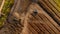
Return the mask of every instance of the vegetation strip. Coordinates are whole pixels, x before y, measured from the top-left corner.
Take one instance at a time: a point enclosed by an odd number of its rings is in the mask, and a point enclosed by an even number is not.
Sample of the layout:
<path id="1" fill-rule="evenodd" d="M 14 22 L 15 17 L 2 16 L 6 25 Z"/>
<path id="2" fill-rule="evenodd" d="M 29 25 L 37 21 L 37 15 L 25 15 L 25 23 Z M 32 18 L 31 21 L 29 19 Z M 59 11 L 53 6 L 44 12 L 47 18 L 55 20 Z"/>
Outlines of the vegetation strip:
<path id="1" fill-rule="evenodd" d="M 0 18 L 0 27 L 3 26 L 4 22 L 9 14 L 10 11 L 13 5 L 14 0 L 5 0 L 5 2 L 1 12 L 2 14 Z"/>

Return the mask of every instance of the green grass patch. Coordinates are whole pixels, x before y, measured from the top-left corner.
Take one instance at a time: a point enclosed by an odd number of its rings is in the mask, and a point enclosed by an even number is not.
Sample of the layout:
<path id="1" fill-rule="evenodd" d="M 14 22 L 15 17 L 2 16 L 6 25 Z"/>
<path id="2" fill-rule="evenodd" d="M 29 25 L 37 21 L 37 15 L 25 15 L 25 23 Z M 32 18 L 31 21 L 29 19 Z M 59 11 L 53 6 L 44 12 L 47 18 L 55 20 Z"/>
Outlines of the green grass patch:
<path id="1" fill-rule="evenodd" d="M 4 25 L 4 21 L 5 21 L 8 15 L 8 14 L 10 11 L 13 5 L 14 1 L 15 0 L 5 0 L 4 6 L 3 7 L 2 12 L 4 15 L 0 17 L 0 27 Z"/>

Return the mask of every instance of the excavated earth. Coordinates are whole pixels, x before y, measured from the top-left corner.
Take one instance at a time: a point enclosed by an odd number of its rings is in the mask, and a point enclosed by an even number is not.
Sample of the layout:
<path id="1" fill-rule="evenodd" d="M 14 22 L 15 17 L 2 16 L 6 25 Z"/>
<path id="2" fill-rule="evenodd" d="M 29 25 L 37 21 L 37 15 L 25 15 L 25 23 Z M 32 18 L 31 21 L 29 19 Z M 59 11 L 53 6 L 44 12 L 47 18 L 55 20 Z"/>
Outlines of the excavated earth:
<path id="1" fill-rule="evenodd" d="M 7 17 L 6 22 L 5 20 L 4 24 L 0 29 L 0 34 L 60 34 L 60 10 L 58 9 L 59 7 L 54 0 L 15 0 L 14 3 L 13 7 L 12 7 L 10 12 L 8 16 Z"/>

